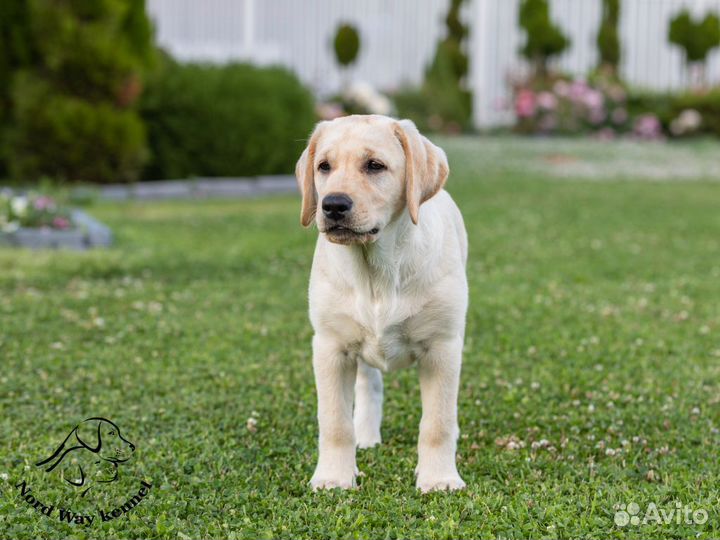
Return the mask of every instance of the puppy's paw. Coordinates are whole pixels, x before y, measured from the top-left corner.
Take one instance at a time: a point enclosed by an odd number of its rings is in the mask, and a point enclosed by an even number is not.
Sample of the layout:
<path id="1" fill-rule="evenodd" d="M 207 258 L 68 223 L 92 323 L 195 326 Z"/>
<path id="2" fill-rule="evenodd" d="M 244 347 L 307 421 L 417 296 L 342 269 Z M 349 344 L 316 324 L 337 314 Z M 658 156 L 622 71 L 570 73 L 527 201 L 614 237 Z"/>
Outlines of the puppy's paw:
<path id="1" fill-rule="evenodd" d="M 349 477 L 337 477 L 333 478 L 329 477 L 321 477 L 313 476 L 310 482 L 313 491 L 332 489 L 351 489 L 356 487 L 355 476 L 353 475 Z"/>
<path id="2" fill-rule="evenodd" d="M 359 449 L 365 449 L 374 447 L 381 444 L 381 436 L 379 432 L 375 433 L 356 433 L 356 444 Z"/>
<path id="3" fill-rule="evenodd" d="M 339 488 L 340 489 L 351 489 L 356 487 L 356 477 L 360 474 L 357 467 L 352 467 L 349 472 L 342 472 L 335 470 L 322 470 L 318 467 L 309 483 L 314 491 Z"/>
<path id="4" fill-rule="evenodd" d="M 444 476 L 421 475 L 423 474 L 418 475 L 416 486 L 422 493 L 428 493 L 434 491 L 455 491 L 465 488 L 466 484 L 457 473 Z"/>
<path id="5" fill-rule="evenodd" d="M 362 417 L 354 417 L 354 429 L 356 444 L 358 448 L 363 449 L 370 448 L 375 446 L 381 444 L 381 436 L 379 419 L 373 419 L 361 416 Z"/>

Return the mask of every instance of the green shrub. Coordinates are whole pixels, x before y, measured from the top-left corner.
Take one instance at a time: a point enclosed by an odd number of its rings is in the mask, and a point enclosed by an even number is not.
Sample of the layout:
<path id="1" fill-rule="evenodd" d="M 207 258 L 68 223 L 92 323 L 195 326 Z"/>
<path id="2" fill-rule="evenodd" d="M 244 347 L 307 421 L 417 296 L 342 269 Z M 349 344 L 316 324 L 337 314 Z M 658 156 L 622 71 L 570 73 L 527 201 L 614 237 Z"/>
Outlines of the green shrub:
<path id="1" fill-rule="evenodd" d="M 352 64 L 356 59 L 358 55 L 360 47 L 360 38 L 356 28 L 348 24 L 343 24 L 338 29 L 334 41 L 334 49 L 337 61 L 341 66 L 346 67 Z"/>
<path id="2" fill-rule="evenodd" d="M 631 114 L 636 115 L 652 112 L 657 115 L 662 124 L 664 131 L 671 136 L 683 136 L 704 134 L 720 137 L 720 88 L 709 91 L 691 91 L 680 93 L 637 91 L 630 94 L 628 102 L 628 107 Z M 673 122 L 680 118 L 686 111 L 696 111 L 701 119 L 698 127 L 687 132 L 678 133 L 673 130 Z"/>
<path id="3" fill-rule="evenodd" d="M 74 96 L 58 93 L 47 82 L 33 74 L 25 73 L 18 76 L 14 86 L 15 113 L 16 123 L 22 127 L 11 134 L 11 144 L 14 155 L 11 161 L 16 177 L 36 179 L 45 176 L 57 179 L 80 180 L 91 182 L 127 182 L 137 179 L 147 154 L 144 128 L 138 115 L 128 110 L 119 110 L 109 103 L 93 103 Z"/>
<path id="4" fill-rule="evenodd" d="M 620 10 L 620 0 L 603 0 L 602 20 L 597 38 L 597 42 L 599 53 L 599 60 L 600 66 L 605 66 L 611 68 L 613 72 L 616 72 L 620 61 L 621 50 L 618 32 L 618 26 Z"/>
<path id="5" fill-rule="evenodd" d="M 681 94 L 676 97 L 673 109 L 677 118 L 683 111 L 690 110 L 694 110 L 701 114 L 702 121 L 698 131 L 700 133 L 715 135 L 720 138 L 720 89 L 716 88 L 708 92 L 689 92 Z"/>
<path id="6" fill-rule="evenodd" d="M 415 88 L 407 87 L 392 94 L 392 99 L 399 118 L 409 118 L 414 122 L 420 131 L 440 131 L 442 127 L 441 122 L 434 114 L 434 105 L 431 100 L 422 88 Z"/>
<path id="7" fill-rule="evenodd" d="M 209 176 L 243 176 L 261 174 L 287 173 L 292 170 L 316 119 L 313 97 L 290 72 L 280 68 L 260 68 L 240 63 L 219 67 L 166 61 L 162 69 L 149 80 L 141 102 L 141 113 L 147 127 L 152 158 L 144 175 L 148 178 L 182 178 L 196 175 Z"/>
<path id="8" fill-rule="evenodd" d="M 676 94 L 668 92 L 662 92 L 633 90 L 629 92 L 627 105 L 629 114 L 634 117 L 649 113 L 655 114 L 663 126 L 663 130 L 667 129 L 674 116 Z"/>
<path id="9" fill-rule="evenodd" d="M 519 19 L 520 26 L 526 31 L 526 41 L 521 50 L 522 54 L 535 65 L 536 73 L 541 76 L 547 74 L 547 63 L 551 57 L 561 54 L 570 45 L 570 41 L 550 19 L 549 8 L 547 0 L 524 0 L 520 6 Z"/>
<path id="10" fill-rule="evenodd" d="M 32 47 L 37 51 L 37 58 L 30 66 L 16 73 L 13 84 L 14 119 L 9 135 L 9 157 L 11 172 L 20 179 L 35 180 L 46 175 L 59 180 L 100 182 L 131 181 L 137 178 L 147 155 L 143 125 L 133 106 L 141 91 L 143 72 L 152 61 L 153 50 L 150 25 L 145 14 L 144 0 L 97 0 L 89 1 L 67 0 L 32 0 L 29 5 Z"/>

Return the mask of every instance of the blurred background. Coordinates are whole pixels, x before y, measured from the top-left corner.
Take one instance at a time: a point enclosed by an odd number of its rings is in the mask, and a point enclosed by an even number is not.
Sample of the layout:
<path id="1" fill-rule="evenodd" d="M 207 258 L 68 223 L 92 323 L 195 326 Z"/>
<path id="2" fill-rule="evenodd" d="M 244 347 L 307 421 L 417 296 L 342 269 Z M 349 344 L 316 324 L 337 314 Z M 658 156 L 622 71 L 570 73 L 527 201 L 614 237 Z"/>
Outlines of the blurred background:
<path id="1" fill-rule="evenodd" d="M 422 130 L 449 134 L 512 132 L 529 135 L 563 135 L 605 138 L 661 139 L 720 134 L 720 0 L 315 0 L 301 3 L 293 0 L 115 0 L 81 1 L 3 0 L 0 21 L 0 177 L 11 183 L 61 182 L 118 183 L 145 180 L 288 174 L 315 121 L 352 113 L 380 113 L 412 118 Z"/>

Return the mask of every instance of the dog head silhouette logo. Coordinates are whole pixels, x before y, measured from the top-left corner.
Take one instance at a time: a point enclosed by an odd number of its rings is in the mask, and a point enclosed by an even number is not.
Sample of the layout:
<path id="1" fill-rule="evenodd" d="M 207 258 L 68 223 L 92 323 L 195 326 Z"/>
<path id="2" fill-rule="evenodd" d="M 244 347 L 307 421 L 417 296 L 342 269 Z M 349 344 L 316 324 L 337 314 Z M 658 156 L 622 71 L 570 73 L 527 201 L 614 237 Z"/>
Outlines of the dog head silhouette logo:
<path id="1" fill-rule="evenodd" d="M 45 472 L 59 471 L 65 482 L 77 488 L 83 488 L 81 495 L 84 496 L 91 488 L 94 482 L 107 483 L 117 481 L 119 474 L 119 466 L 129 460 L 135 450 L 135 445 L 122 436 L 120 429 L 114 422 L 102 417 L 93 417 L 85 420 L 73 428 L 65 439 L 48 458 L 35 464 L 39 467 L 46 467 Z"/>

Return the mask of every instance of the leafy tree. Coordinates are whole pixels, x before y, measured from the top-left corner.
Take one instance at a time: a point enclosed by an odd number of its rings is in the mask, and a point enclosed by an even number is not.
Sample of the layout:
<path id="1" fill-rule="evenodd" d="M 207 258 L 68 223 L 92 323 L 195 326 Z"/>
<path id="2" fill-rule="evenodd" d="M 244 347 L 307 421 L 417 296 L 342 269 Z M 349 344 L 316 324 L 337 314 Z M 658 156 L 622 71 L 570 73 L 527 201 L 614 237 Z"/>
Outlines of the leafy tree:
<path id="1" fill-rule="evenodd" d="M 566 50 L 570 43 L 569 39 L 561 31 L 550 19 L 549 9 L 547 0 L 524 0 L 520 6 L 519 19 L 520 26 L 526 31 L 526 41 L 521 50 L 522 54 L 535 65 L 536 74 L 544 77 L 547 73 L 547 65 L 550 58 L 559 54 Z"/>
<path id="2" fill-rule="evenodd" d="M 708 53 L 720 44 L 720 20 L 716 14 L 708 13 L 703 20 L 694 20 L 688 10 L 684 10 L 671 20 L 669 27 L 669 41 L 683 49 L 688 68 L 694 64 L 699 68 L 701 83 L 705 83 L 705 64 Z"/>
<path id="3" fill-rule="evenodd" d="M 620 0 L 603 0 L 602 20 L 597 38 L 600 60 L 600 67 L 605 66 L 611 69 L 613 73 L 616 73 L 620 61 L 621 53 L 621 49 L 618 31 L 618 26 L 620 10 Z"/>
<path id="4" fill-rule="evenodd" d="M 12 89 L 14 119 L 9 138 L 11 172 L 18 178 L 32 180 L 45 175 L 59 179 L 104 182 L 133 180 L 137 178 L 147 155 L 144 127 L 134 107 L 142 89 L 143 74 L 153 59 L 152 31 L 145 12 L 144 0 L 29 0 L 30 25 L 29 42 L 36 54 L 34 61 L 16 74 Z"/>

